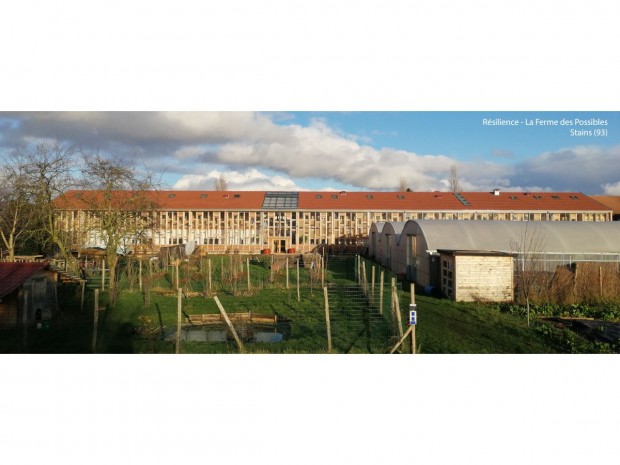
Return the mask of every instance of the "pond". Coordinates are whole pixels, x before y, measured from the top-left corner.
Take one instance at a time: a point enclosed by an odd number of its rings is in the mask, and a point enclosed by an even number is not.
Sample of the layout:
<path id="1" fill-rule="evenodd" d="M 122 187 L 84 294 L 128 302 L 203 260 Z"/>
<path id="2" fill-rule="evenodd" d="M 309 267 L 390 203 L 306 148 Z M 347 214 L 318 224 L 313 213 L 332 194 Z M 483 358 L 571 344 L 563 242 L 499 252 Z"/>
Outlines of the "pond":
<path id="1" fill-rule="evenodd" d="M 234 342 L 234 338 L 231 331 L 225 326 L 217 325 L 195 325 L 197 326 L 182 327 L 181 334 L 182 341 L 197 342 Z M 284 340 L 285 332 L 280 328 L 272 326 L 268 327 L 257 325 L 239 325 L 234 327 L 240 339 L 245 343 L 278 343 Z M 176 326 L 166 332 L 165 336 L 165 340 L 174 341 L 176 337 Z"/>

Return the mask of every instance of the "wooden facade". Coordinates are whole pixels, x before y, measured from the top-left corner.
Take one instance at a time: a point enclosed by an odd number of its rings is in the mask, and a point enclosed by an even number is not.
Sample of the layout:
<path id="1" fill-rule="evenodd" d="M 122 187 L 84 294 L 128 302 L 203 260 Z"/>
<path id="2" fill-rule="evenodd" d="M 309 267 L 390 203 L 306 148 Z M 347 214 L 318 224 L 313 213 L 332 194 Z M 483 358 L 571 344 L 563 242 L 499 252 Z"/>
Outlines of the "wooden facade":
<path id="1" fill-rule="evenodd" d="M 514 288 L 513 257 L 509 254 L 480 251 L 457 251 L 439 250 L 441 273 L 441 291 L 443 295 L 456 301 L 478 301 L 509 302 L 514 299 Z"/>
<path id="2" fill-rule="evenodd" d="M 610 209 L 580 193 L 507 194 L 502 197 L 489 193 L 465 193 L 461 194 L 421 192 L 400 193 L 388 192 L 301 192 L 297 193 L 273 192 L 224 192 L 175 191 L 152 194 L 158 207 L 155 211 L 129 213 L 126 220 L 135 222 L 134 231 L 140 231 L 140 222 L 148 225 L 143 233 L 126 238 L 126 247 L 130 248 L 145 241 L 154 247 L 193 243 L 204 250 L 216 253 L 259 253 L 266 250 L 272 253 L 303 252 L 311 251 L 322 245 L 360 245 L 365 243 L 372 223 L 395 222 L 418 219 L 450 220 L 569 221 L 610 221 L 612 213 Z M 104 246 L 93 220 L 94 215 L 80 200 L 82 193 L 67 193 L 58 206 L 60 228 L 69 234 L 74 248 Z"/>

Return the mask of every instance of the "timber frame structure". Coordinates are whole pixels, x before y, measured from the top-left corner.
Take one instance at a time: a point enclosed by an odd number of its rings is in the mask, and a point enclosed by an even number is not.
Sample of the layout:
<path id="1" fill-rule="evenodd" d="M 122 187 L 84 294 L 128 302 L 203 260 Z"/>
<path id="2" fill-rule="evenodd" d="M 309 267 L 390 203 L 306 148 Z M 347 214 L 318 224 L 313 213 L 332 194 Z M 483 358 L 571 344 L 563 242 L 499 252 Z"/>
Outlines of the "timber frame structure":
<path id="1" fill-rule="evenodd" d="M 395 222 L 419 219 L 454 220 L 567 221 L 612 221 L 612 209 L 579 192 L 536 192 L 490 192 L 285 192 L 259 191 L 153 191 L 149 193 L 156 207 L 148 212 L 137 211 L 127 217 L 137 221 L 143 218 L 145 224 L 156 224 L 139 237 L 126 237 L 127 249 L 141 245 L 156 249 L 161 247 L 191 243 L 205 253 L 305 253 L 325 245 L 365 247 L 370 228 L 375 222 Z M 60 228 L 72 237 L 72 248 L 104 246 L 103 241 L 95 223 L 93 213 L 81 200 L 85 191 L 70 191 L 55 200 Z"/>

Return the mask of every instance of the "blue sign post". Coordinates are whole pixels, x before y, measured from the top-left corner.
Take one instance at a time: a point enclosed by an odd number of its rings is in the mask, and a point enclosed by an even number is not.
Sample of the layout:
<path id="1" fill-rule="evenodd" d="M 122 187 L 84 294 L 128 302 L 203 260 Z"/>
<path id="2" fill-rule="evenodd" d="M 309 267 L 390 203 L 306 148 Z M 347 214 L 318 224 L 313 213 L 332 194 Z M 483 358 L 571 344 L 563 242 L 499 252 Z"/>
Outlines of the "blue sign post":
<path id="1" fill-rule="evenodd" d="M 416 304 L 410 304 L 409 308 L 410 310 L 409 315 L 409 325 L 416 325 L 417 323 L 417 317 Z"/>

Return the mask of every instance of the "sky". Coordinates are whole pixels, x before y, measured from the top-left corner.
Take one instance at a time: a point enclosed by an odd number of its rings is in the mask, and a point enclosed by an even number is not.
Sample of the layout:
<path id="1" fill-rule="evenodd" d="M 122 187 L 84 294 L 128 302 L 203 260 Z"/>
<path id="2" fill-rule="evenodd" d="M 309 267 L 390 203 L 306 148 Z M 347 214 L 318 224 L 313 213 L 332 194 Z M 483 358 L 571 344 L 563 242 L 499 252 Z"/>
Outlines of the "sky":
<path id="1" fill-rule="evenodd" d="M 211 190 L 220 174 L 227 178 L 230 190 L 394 190 L 403 182 L 414 191 L 448 190 L 451 167 L 456 166 L 459 183 L 463 191 L 488 191 L 495 188 L 516 191 L 576 191 L 591 195 L 620 195 L 620 112 L 527 112 L 467 111 L 239 112 L 156 112 L 106 111 L 74 112 L 0 112 L 0 152 L 6 156 L 16 147 L 30 144 L 34 141 L 60 141 L 86 151 L 97 151 L 123 158 L 137 167 L 146 167 L 160 175 L 166 188 L 182 190 Z M 497 124 L 512 121 L 519 125 Z"/>

